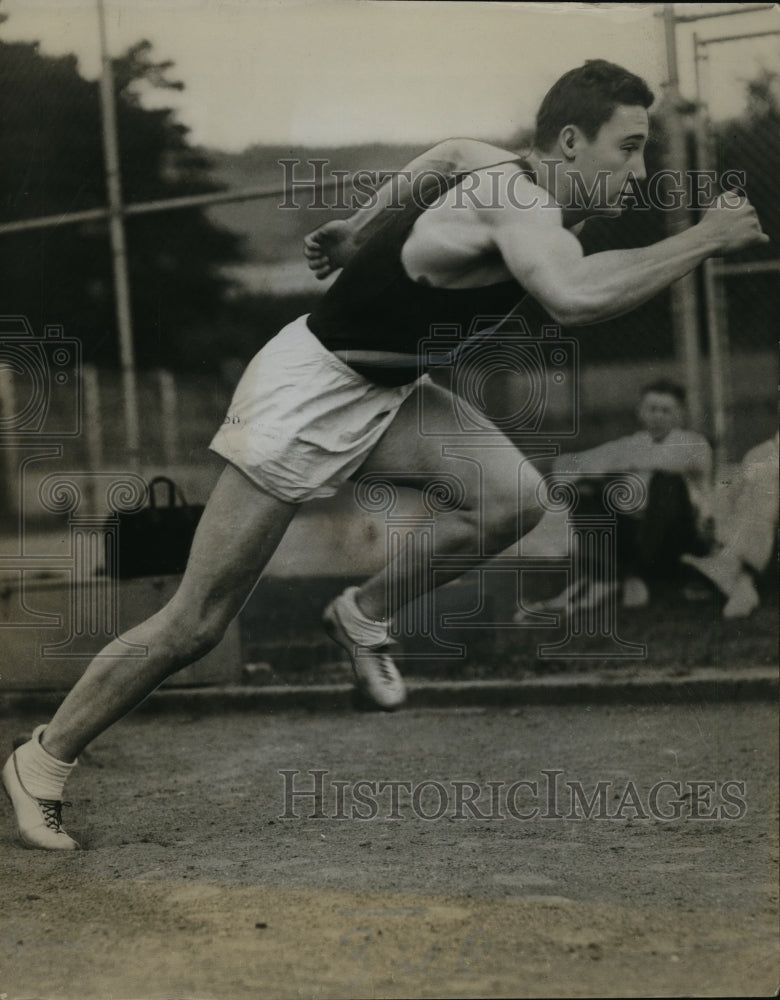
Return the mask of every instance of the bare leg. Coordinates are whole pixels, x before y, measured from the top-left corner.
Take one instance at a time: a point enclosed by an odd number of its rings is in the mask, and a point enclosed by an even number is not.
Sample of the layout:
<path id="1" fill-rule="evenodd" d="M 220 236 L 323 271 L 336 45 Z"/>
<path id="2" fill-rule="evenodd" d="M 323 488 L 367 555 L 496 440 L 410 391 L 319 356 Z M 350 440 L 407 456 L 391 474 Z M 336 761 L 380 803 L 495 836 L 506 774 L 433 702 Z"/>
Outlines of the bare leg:
<path id="1" fill-rule="evenodd" d="M 778 517 L 778 454 L 776 440 L 762 443 L 744 457 L 742 467 L 743 485 L 732 515 L 729 536 L 724 550 L 735 557 L 758 574 L 765 572 L 769 563 L 776 540 Z"/>
<path id="2" fill-rule="evenodd" d="M 453 418 L 453 399 L 448 392 L 432 384 L 425 384 L 402 405 L 394 421 L 359 473 L 375 473 L 392 483 L 420 488 L 437 480 L 443 474 L 456 475 L 464 494 L 461 505 L 436 515 L 435 528 L 436 555 L 491 556 L 504 550 L 539 521 L 543 512 L 536 494 L 541 477 L 519 451 L 497 428 L 493 428 L 489 442 L 459 433 Z M 377 620 L 392 615 L 397 609 L 397 595 L 402 594 L 404 603 L 431 589 L 433 582 L 419 547 L 412 545 L 362 585 L 356 596 L 358 606 L 368 616 Z M 455 567 L 450 571 L 436 572 L 436 586 L 461 575 L 463 570 Z M 459 448 L 465 459 L 441 455 L 443 440 Z M 419 405 L 425 408 L 425 436 L 419 430 Z M 455 405 L 466 408 L 460 399 Z M 471 449 L 477 443 L 486 445 Z"/>
<path id="3" fill-rule="evenodd" d="M 692 566 L 714 583 L 728 599 L 723 609 L 724 618 L 740 618 L 749 616 L 759 605 L 760 599 L 749 570 L 759 574 L 766 569 L 775 543 L 778 513 L 777 450 L 777 437 L 755 447 L 743 458 L 742 471 L 743 482 L 728 523 L 729 530 L 722 549 L 713 555 L 705 557 L 683 556 L 683 561 Z"/>
<path id="4" fill-rule="evenodd" d="M 146 657 L 96 657 L 74 686 L 45 730 L 41 745 L 60 761 L 73 761 L 89 742 L 147 697 L 165 678 L 201 657 L 219 642 L 225 630 L 248 598 L 260 574 L 276 548 L 298 507 L 263 493 L 232 466 L 226 466 L 206 506 L 195 537 L 187 568 L 176 594 L 162 610 L 124 635 L 125 640 L 147 646 Z M 111 643 L 103 652 L 121 654 L 122 644 Z"/>

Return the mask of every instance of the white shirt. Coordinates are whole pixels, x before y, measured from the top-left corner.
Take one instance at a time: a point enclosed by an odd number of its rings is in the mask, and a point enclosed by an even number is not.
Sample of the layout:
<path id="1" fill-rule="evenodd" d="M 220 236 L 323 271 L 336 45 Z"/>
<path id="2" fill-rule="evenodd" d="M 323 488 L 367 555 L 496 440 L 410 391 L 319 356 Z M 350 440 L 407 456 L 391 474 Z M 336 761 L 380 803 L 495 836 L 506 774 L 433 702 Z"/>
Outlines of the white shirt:
<path id="1" fill-rule="evenodd" d="M 648 485 L 652 472 L 661 471 L 680 474 L 686 483 L 692 505 L 701 518 L 710 517 L 712 509 L 711 486 L 713 460 L 711 447 L 702 434 L 682 428 L 674 428 L 660 441 L 655 441 L 645 429 L 582 452 L 561 455 L 554 463 L 555 471 L 578 475 L 591 475 L 628 472 L 637 473 Z"/>

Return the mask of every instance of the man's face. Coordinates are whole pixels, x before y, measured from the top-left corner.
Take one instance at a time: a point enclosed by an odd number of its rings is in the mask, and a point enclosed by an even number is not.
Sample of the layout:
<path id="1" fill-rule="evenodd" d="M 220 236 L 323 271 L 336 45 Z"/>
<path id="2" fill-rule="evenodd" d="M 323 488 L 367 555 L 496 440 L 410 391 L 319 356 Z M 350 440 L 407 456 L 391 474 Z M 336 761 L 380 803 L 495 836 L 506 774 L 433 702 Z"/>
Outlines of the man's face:
<path id="1" fill-rule="evenodd" d="M 597 182 L 600 174 L 604 175 L 606 187 L 597 186 L 600 195 L 598 208 L 612 214 L 619 214 L 621 197 L 627 180 L 632 175 L 639 181 L 646 177 L 644 152 L 649 130 L 648 112 L 644 107 L 631 105 L 618 105 L 612 116 L 601 128 L 593 140 L 588 140 L 581 134 L 578 140 L 573 168 L 579 171 L 586 190 L 590 190 Z M 602 195 L 606 190 L 606 200 Z"/>
<path id="2" fill-rule="evenodd" d="M 649 433 L 653 440 L 660 441 L 664 439 L 672 429 L 682 426 L 683 420 L 683 410 L 677 399 L 671 394 L 651 391 L 646 393 L 642 398 L 638 408 L 638 417 L 641 425 Z"/>

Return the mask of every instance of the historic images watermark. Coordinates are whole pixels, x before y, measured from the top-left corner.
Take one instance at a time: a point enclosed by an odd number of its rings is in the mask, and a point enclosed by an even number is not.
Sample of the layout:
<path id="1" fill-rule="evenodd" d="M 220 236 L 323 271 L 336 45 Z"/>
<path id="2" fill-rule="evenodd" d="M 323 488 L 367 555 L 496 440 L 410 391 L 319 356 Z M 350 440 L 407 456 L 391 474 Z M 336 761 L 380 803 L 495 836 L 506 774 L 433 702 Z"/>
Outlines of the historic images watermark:
<path id="1" fill-rule="evenodd" d="M 684 206 L 700 209 L 709 206 L 723 190 L 745 198 L 746 174 L 744 170 L 681 170 L 666 168 L 653 172 L 643 181 L 635 174 L 629 173 L 615 199 L 609 192 L 610 171 L 602 170 L 589 182 L 578 172 L 571 172 L 571 204 L 561 207 L 544 185 L 530 187 L 523 171 L 507 175 L 505 169 L 487 168 L 465 174 L 454 190 L 454 208 L 470 207 L 486 210 L 562 207 L 587 211 L 619 207 L 641 210 L 677 211 Z M 417 171 L 360 169 L 354 172 L 332 167 L 328 158 L 282 158 L 278 162 L 282 170 L 284 197 L 277 207 L 281 209 L 314 209 L 352 212 L 377 207 L 380 188 L 385 188 L 383 208 L 399 211 L 412 202 L 422 208 L 429 206 L 433 197 L 452 187 L 452 176 L 432 168 Z M 553 172 L 556 160 L 541 160 L 542 165 Z M 725 208 L 738 208 L 739 201 L 724 201 Z"/>
<path id="2" fill-rule="evenodd" d="M 568 820 L 739 821 L 748 813 L 747 784 L 744 780 L 703 778 L 662 779 L 649 786 L 630 780 L 604 779 L 589 783 L 567 777 L 564 770 L 556 768 L 543 769 L 533 777 L 490 780 L 457 779 L 416 781 L 401 779 L 383 780 L 368 778 L 338 779 L 327 768 L 311 768 L 304 772 L 298 769 L 280 769 L 282 809 L 278 819 L 353 820 L 359 821 L 416 819 L 426 821 L 451 820 L 502 821 Z"/>

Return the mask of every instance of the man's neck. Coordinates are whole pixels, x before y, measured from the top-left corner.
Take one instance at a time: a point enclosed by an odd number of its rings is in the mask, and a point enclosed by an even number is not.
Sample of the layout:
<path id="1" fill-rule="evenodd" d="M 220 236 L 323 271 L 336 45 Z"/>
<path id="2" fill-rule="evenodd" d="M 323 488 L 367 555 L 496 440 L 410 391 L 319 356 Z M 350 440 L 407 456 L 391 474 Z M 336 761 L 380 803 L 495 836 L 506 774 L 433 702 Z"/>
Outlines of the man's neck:
<path id="1" fill-rule="evenodd" d="M 571 203 L 571 182 L 565 167 L 564 161 L 550 153 L 546 153 L 534 148 L 523 158 L 532 167 L 536 176 L 537 184 L 548 192 L 553 200 L 561 209 L 563 213 L 563 223 L 565 227 L 570 228 L 585 221 L 589 214 L 580 209 L 565 207 Z"/>
<path id="2" fill-rule="evenodd" d="M 556 195 L 557 181 L 557 168 L 559 161 L 533 147 L 530 152 L 522 158 L 531 166 L 535 173 L 538 186 L 543 188 L 557 201 Z"/>

